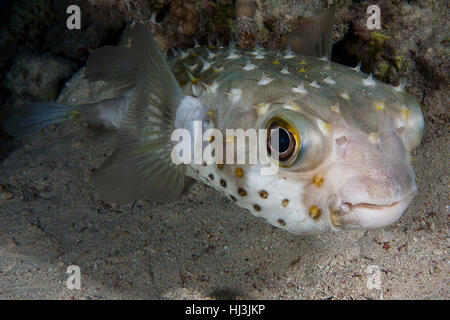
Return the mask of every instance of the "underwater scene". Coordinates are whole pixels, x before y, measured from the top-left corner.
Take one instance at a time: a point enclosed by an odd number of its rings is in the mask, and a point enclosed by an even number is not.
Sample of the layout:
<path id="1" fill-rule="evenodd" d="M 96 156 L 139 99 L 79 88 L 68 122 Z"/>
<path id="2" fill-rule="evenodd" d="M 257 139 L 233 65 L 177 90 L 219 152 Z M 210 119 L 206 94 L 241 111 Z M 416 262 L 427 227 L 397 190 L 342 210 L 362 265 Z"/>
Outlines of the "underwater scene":
<path id="1" fill-rule="evenodd" d="M 325 0 L 4 0 L 0 2 L 0 228 L 0 298 L 4 300 L 130 300 L 447 300 L 449 296 L 448 246 L 450 167 L 450 114 L 449 77 L 450 11 L 447 1 Z M 271 305 L 255 302 L 238 308 L 234 305 L 183 305 L 177 316 L 262 316 Z"/>

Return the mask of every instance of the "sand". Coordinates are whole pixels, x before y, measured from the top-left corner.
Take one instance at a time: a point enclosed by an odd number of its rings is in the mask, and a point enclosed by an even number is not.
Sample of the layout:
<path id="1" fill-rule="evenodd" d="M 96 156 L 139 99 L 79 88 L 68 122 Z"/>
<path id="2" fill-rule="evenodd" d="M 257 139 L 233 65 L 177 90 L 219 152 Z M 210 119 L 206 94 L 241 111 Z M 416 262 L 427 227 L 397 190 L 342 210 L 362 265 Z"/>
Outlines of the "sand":
<path id="1" fill-rule="evenodd" d="M 446 125 L 428 124 L 426 135 L 413 157 L 419 193 L 399 222 L 383 229 L 297 236 L 273 227 L 238 207 L 214 189 L 190 180 L 180 200 L 163 205 L 141 200 L 126 206 L 112 206 L 97 199 L 88 180 L 91 170 L 97 167 L 113 149 L 115 132 L 102 132 L 74 124 L 68 123 L 54 126 L 23 140 L 0 166 L 0 299 L 187 299 L 234 298 L 269 299 L 449 299 L 448 257 L 449 173 L 448 155 L 450 136 Z M 71 265 L 80 266 L 81 286 L 80 290 L 67 288 L 67 268 Z"/>

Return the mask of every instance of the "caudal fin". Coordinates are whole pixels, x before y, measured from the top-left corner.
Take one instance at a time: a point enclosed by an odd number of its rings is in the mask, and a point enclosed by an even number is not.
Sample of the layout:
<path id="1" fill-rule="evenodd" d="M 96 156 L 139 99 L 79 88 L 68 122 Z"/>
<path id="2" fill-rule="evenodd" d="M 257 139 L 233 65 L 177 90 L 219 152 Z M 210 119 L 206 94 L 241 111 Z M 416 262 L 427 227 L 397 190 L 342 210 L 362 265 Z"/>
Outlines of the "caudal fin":
<path id="1" fill-rule="evenodd" d="M 53 102 L 35 102 L 24 104 L 21 108 L 12 114 L 3 124 L 4 131 L 15 138 L 20 138 L 37 132 L 49 125 L 72 119 L 74 112 L 74 107 L 64 105 Z"/>

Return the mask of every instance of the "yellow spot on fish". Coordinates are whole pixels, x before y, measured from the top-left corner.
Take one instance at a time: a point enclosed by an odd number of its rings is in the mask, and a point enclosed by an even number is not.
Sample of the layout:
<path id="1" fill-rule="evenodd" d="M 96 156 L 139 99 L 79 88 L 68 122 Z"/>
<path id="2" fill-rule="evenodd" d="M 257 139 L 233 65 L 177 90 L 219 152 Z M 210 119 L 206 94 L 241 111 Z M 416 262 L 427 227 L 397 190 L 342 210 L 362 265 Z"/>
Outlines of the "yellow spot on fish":
<path id="1" fill-rule="evenodd" d="M 412 112 L 412 111 L 405 107 L 403 107 L 402 110 L 402 114 L 405 120 L 406 118 L 406 120 L 411 116 Z"/>
<path id="2" fill-rule="evenodd" d="M 337 112 L 335 113 L 340 113 L 340 108 L 339 103 L 336 104 L 330 107 L 332 111 Z"/>
<path id="3" fill-rule="evenodd" d="M 208 141 L 208 142 L 212 143 L 215 139 L 215 136 L 209 136 Z"/>
<path id="4" fill-rule="evenodd" d="M 314 219 L 315 220 L 319 219 L 321 215 L 321 209 L 320 209 L 316 206 L 312 206 L 309 211 L 309 213 L 310 217 Z"/>
<path id="5" fill-rule="evenodd" d="M 375 108 L 380 111 L 383 111 L 385 108 L 384 102 L 375 102 Z"/>
<path id="6" fill-rule="evenodd" d="M 78 110 L 71 110 L 70 113 L 71 119 L 75 121 L 77 121 L 79 118 L 81 114 Z"/>
<path id="7" fill-rule="evenodd" d="M 333 127 L 331 123 L 324 123 L 324 128 L 327 133 L 331 133 Z"/>
<path id="8" fill-rule="evenodd" d="M 339 94 L 341 97 L 347 100 L 351 99 L 350 98 L 348 94 L 348 92 L 343 92 Z"/>
<path id="9" fill-rule="evenodd" d="M 304 60 L 303 60 L 298 63 L 301 65 L 305 65 L 308 63 Z"/>
<path id="10" fill-rule="evenodd" d="M 303 67 L 298 70 L 298 71 L 303 73 L 307 72 L 306 71 Z"/>
<path id="11" fill-rule="evenodd" d="M 206 113 L 210 118 L 214 118 L 215 113 L 213 109 L 211 109 L 206 112 Z"/>
<path id="12" fill-rule="evenodd" d="M 194 77 L 191 73 L 188 72 L 189 77 L 192 83 L 192 84 L 196 85 L 198 83 L 199 79 L 199 78 Z"/>
<path id="13" fill-rule="evenodd" d="M 318 187 L 322 185 L 324 180 L 322 174 L 322 173 L 317 174 L 319 175 L 314 176 L 313 181 L 314 185 L 318 186 Z"/>
<path id="14" fill-rule="evenodd" d="M 369 141 L 372 143 L 377 143 L 379 140 L 379 133 L 375 132 L 371 132 L 373 133 L 369 133 Z"/>
<path id="15" fill-rule="evenodd" d="M 331 123 L 327 123 L 319 119 L 317 119 L 317 123 L 319 127 L 320 130 L 325 134 L 330 134 L 332 132 L 332 128 L 333 128 Z"/>
<path id="16" fill-rule="evenodd" d="M 300 110 L 301 107 L 295 103 L 292 99 L 293 98 L 288 98 L 288 99 L 287 103 L 282 106 L 286 109 L 290 109 L 296 111 Z"/>
<path id="17" fill-rule="evenodd" d="M 244 176 L 244 172 L 242 168 L 237 168 L 234 170 L 236 177 L 241 178 Z"/>
<path id="18" fill-rule="evenodd" d="M 223 66 L 219 68 L 216 68 L 214 65 L 213 68 L 214 73 L 218 73 L 224 70 L 224 67 Z"/>
<path id="19" fill-rule="evenodd" d="M 268 109 L 270 105 L 270 103 L 260 103 L 254 106 L 253 106 L 256 110 L 259 115 L 263 115 L 266 114 Z"/>
<path id="20" fill-rule="evenodd" d="M 294 103 L 292 104 L 285 105 L 285 107 L 287 107 L 289 109 L 297 111 L 300 110 L 300 106 Z"/>
<path id="21" fill-rule="evenodd" d="M 272 62 L 274 65 L 277 65 L 281 63 L 276 59 Z"/>

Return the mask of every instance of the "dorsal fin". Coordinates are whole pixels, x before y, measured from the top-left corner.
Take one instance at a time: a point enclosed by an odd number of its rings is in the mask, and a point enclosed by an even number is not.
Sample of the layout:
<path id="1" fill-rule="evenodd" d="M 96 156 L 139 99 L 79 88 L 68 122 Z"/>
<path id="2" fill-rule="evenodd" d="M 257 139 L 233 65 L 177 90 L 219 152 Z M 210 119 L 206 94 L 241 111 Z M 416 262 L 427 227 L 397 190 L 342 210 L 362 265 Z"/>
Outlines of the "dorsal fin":
<path id="1" fill-rule="evenodd" d="M 315 57 L 324 57 L 331 58 L 332 40 L 334 17 L 334 7 L 323 9 L 323 10 L 317 14 L 304 19 L 299 26 L 289 33 L 286 37 L 288 43 L 293 51 L 299 54 Z"/>

